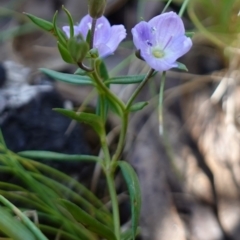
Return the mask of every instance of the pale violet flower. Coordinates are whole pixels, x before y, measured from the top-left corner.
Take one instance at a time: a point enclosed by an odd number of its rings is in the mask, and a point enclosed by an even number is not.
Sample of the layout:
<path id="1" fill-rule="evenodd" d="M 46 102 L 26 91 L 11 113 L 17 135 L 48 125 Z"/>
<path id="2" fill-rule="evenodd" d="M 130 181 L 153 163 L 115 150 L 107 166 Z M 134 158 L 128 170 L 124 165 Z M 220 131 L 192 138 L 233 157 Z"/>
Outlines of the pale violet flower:
<path id="1" fill-rule="evenodd" d="M 190 38 L 185 36 L 185 29 L 182 20 L 176 13 L 172 12 L 168 12 L 160 15 L 153 18 L 148 22 L 142 21 L 135 26 L 132 30 L 133 37 L 133 41 L 136 47 L 140 52 L 141 57 L 147 62 L 150 67 L 158 71 L 165 71 L 178 66 L 176 60 L 188 52 L 192 46 L 192 42 Z"/>
<path id="2" fill-rule="evenodd" d="M 97 20 L 94 37 L 93 47 L 97 49 L 100 56 L 101 57 L 105 57 L 113 53 L 117 48 L 120 43 L 126 36 L 126 30 L 123 25 L 116 25 L 110 26 L 110 24 L 108 20 L 103 16 L 97 19 Z M 86 39 L 88 32 L 91 28 L 92 22 L 92 18 L 88 15 L 86 15 L 77 26 L 74 26 L 74 35 L 82 34 L 85 40 Z M 70 36 L 70 30 L 69 26 L 64 26 L 63 30 L 69 39 Z"/>

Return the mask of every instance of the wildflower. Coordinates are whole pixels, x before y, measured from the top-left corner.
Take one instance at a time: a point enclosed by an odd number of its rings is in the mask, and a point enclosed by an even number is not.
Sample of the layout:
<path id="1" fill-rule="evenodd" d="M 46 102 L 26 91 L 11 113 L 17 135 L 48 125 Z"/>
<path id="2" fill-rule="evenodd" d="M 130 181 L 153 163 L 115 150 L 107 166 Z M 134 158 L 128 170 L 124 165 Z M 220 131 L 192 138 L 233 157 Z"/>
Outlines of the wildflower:
<path id="1" fill-rule="evenodd" d="M 126 30 L 123 25 L 116 25 L 110 26 L 110 24 L 108 20 L 103 16 L 97 19 L 95 31 L 94 36 L 93 47 L 97 49 L 100 57 L 105 57 L 113 53 L 117 48 L 120 43 L 126 36 Z M 88 15 L 86 15 L 77 26 L 74 26 L 74 35 L 76 36 L 80 34 L 86 39 L 88 33 L 91 29 L 92 23 L 92 18 Z M 63 30 L 69 39 L 70 37 L 70 28 L 69 26 L 65 26 L 64 25 Z"/>
<path id="2" fill-rule="evenodd" d="M 190 49 L 192 45 L 191 39 L 185 36 L 185 31 L 183 23 L 180 17 L 176 13 L 172 12 L 168 12 L 160 15 L 153 18 L 148 22 L 143 21 L 139 23 L 132 29 L 133 39 L 134 44 L 140 52 L 141 57 L 154 69 L 158 71 L 165 71 L 178 66 L 176 60 L 180 57 L 187 53 Z"/>

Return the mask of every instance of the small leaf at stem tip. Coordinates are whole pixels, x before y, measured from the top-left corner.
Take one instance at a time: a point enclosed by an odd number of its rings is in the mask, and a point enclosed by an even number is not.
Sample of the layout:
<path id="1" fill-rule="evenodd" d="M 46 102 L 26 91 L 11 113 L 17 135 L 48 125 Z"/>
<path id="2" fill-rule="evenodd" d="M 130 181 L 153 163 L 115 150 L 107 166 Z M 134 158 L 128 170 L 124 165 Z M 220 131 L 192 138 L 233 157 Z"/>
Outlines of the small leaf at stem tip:
<path id="1" fill-rule="evenodd" d="M 138 111 L 143 109 L 144 107 L 148 105 L 148 102 L 139 102 L 134 104 L 130 107 L 129 111 L 132 112 Z"/>
<path id="2" fill-rule="evenodd" d="M 35 16 L 24 12 L 23 14 L 25 14 L 33 23 L 39 27 L 44 30 L 52 33 L 54 28 L 52 23 L 43 19 L 39 18 Z"/>
<path id="3" fill-rule="evenodd" d="M 187 68 L 183 63 L 177 62 L 178 66 L 176 68 L 180 70 L 187 71 L 189 70 Z"/>
<path id="4" fill-rule="evenodd" d="M 195 32 L 185 32 L 185 36 L 192 38 L 194 36 Z"/>

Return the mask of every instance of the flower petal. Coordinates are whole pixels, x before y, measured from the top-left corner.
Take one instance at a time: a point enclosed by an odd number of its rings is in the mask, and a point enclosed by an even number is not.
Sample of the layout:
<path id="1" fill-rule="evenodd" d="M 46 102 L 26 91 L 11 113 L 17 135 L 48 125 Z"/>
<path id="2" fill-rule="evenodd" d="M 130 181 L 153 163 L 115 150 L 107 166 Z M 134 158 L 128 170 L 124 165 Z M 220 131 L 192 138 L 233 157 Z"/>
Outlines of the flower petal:
<path id="1" fill-rule="evenodd" d="M 143 21 L 139 23 L 132 29 L 133 38 L 134 46 L 135 44 L 136 48 L 141 50 L 144 48 L 148 48 L 155 44 L 155 42 L 153 42 L 154 39 L 152 35 L 151 29 L 148 23 L 144 21 Z"/>
<path id="2" fill-rule="evenodd" d="M 147 62 L 150 67 L 157 71 L 166 71 L 174 67 L 176 67 L 178 66 L 176 62 L 170 62 L 165 60 L 167 59 L 163 58 L 155 58 L 151 53 L 145 52 L 141 52 L 141 55 L 146 62 Z"/>
<path id="3" fill-rule="evenodd" d="M 80 31 L 84 38 L 86 38 L 89 30 L 91 29 L 92 19 L 89 15 L 87 15 L 83 17 L 78 26 L 79 27 L 79 31 Z"/>
<path id="4" fill-rule="evenodd" d="M 183 35 L 179 37 L 175 37 L 168 45 L 165 51 L 165 56 L 166 61 L 173 62 L 175 62 L 178 58 L 182 56 L 188 52 L 192 46 L 192 40 L 184 35 Z"/>
<path id="5" fill-rule="evenodd" d="M 110 37 L 106 45 L 112 50 L 113 53 L 117 48 L 120 43 L 126 36 L 126 30 L 123 25 L 115 25 L 111 27 Z"/>
<path id="6" fill-rule="evenodd" d="M 70 38 L 70 27 L 68 26 L 63 26 L 62 28 L 67 37 Z M 78 26 L 74 26 L 74 36 L 78 35 L 79 33 L 80 35 L 80 31 Z"/>
<path id="7" fill-rule="evenodd" d="M 113 52 L 111 48 L 110 48 L 105 44 L 101 44 L 95 47 L 98 49 L 99 56 L 102 58 L 103 58 L 112 54 Z"/>
<path id="8" fill-rule="evenodd" d="M 109 40 L 111 32 L 111 26 L 109 22 L 106 17 L 102 16 L 102 17 L 97 19 L 95 31 L 94 38 L 94 45 L 98 45 L 102 43 L 106 43 Z"/>
<path id="9" fill-rule="evenodd" d="M 148 22 L 148 23 L 153 30 L 154 28 L 155 34 L 155 38 L 157 42 L 157 45 L 161 47 L 161 48 L 165 48 L 171 40 L 173 38 L 176 36 L 184 35 L 185 33 L 185 29 L 182 20 L 176 13 L 172 12 L 168 12 L 155 17 Z"/>

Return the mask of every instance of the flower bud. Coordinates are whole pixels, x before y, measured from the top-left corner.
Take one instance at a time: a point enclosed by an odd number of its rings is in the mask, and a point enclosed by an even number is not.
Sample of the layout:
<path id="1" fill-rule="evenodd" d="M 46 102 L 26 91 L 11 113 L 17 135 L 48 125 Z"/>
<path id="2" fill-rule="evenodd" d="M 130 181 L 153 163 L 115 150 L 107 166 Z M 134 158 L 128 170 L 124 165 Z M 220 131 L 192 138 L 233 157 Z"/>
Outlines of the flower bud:
<path id="1" fill-rule="evenodd" d="M 77 36 L 69 39 L 67 47 L 70 54 L 73 59 L 78 63 L 82 62 L 86 56 L 89 50 L 89 44 L 85 41 L 84 41 L 82 36 L 80 35 Z"/>
<path id="2" fill-rule="evenodd" d="M 106 0 L 88 0 L 88 8 L 89 14 L 93 19 L 97 19 L 101 17 L 103 14 L 105 10 L 106 2 Z"/>

